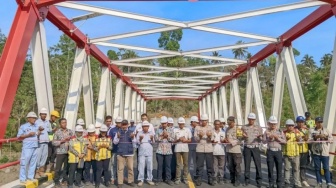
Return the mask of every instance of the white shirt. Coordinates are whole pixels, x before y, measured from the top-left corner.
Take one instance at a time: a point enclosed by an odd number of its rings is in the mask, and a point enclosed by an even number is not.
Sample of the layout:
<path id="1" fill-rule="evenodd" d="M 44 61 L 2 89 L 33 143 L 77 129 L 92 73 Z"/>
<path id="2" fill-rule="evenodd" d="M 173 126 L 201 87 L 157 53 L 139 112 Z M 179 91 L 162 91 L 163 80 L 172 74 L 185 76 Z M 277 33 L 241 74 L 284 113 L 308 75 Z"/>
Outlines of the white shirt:
<path id="1" fill-rule="evenodd" d="M 173 130 L 174 132 L 174 140 L 176 140 L 182 137 L 185 137 L 187 139 L 191 139 L 192 137 L 190 129 L 183 127 L 183 129 L 177 128 Z M 177 142 L 175 148 L 175 152 L 189 152 L 189 150 L 188 143 Z"/>
<path id="2" fill-rule="evenodd" d="M 135 131 L 141 132 L 142 130 L 142 123 L 140 123 L 136 125 Z M 149 127 L 148 132 L 156 133 L 155 132 L 155 130 L 153 125 L 151 124 L 149 124 Z"/>
<path id="3" fill-rule="evenodd" d="M 225 155 L 225 148 L 223 143 L 222 145 L 220 142 L 225 139 L 225 132 L 224 132 L 220 130 L 218 133 L 214 130 L 213 135 L 213 141 L 216 142 L 220 143 L 220 144 L 214 144 L 213 156 L 214 155 Z"/>

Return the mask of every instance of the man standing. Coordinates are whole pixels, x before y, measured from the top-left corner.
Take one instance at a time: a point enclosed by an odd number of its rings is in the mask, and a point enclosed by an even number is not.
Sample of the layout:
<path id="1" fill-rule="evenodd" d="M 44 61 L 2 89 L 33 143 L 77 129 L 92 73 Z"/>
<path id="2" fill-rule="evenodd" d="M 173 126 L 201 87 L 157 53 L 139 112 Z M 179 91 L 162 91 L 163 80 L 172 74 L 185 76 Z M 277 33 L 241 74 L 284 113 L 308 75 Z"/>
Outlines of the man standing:
<path id="1" fill-rule="evenodd" d="M 271 116 L 268 121 L 269 128 L 266 130 L 263 136 L 263 142 L 268 145 L 267 146 L 267 164 L 268 170 L 269 188 L 274 188 L 274 181 L 273 170 L 275 164 L 277 175 L 276 183 L 278 188 L 282 188 L 282 168 L 283 158 L 281 148 L 281 144 L 286 142 L 283 134 L 280 130 L 279 131 L 277 118 L 275 116 Z"/>
<path id="2" fill-rule="evenodd" d="M 299 145 L 297 142 L 303 141 L 300 133 L 298 130 L 294 129 L 294 121 L 290 119 L 289 118 L 286 122 L 286 126 L 287 128 L 284 132 L 286 140 L 286 143 L 284 147 L 284 153 L 283 151 L 284 156 L 285 170 L 285 187 L 289 187 L 290 185 L 290 176 L 292 171 L 293 171 L 294 181 L 295 187 L 302 187 L 301 184 L 299 174 L 300 157 L 299 150 Z"/>
<path id="3" fill-rule="evenodd" d="M 188 181 L 187 177 L 189 172 L 188 169 L 188 156 L 189 150 L 188 145 L 191 141 L 191 134 L 190 130 L 184 127 L 185 123 L 185 119 L 181 116 L 178 120 L 178 122 L 179 128 L 174 130 L 174 135 L 175 151 L 177 162 L 176 173 L 176 177 L 175 184 L 180 184 L 181 180 L 181 171 L 183 168 L 183 182 L 188 185 Z M 183 163 L 183 167 L 182 169 L 182 165 Z"/>
<path id="4" fill-rule="evenodd" d="M 312 145 L 313 158 L 316 176 L 317 182 L 317 188 L 322 188 L 321 166 L 321 162 L 324 171 L 324 175 L 326 180 L 327 186 L 327 188 L 331 188 L 331 180 L 329 168 L 329 151 L 331 143 L 333 140 L 332 134 L 330 133 L 328 129 L 323 128 L 323 118 L 318 116 L 315 120 L 316 127 L 312 130 L 311 131 L 311 140 L 316 141 L 321 141 L 319 142 L 314 142 Z"/>
<path id="5" fill-rule="evenodd" d="M 316 125 L 315 126 L 315 122 L 312 118 L 311 120 L 311 113 L 309 112 L 305 112 L 305 123 L 306 127 L 310 130 L 310 129 L 314 129 Z M 312 145 L 310 142 L 308 145 L 309 152 L 308 153 L 308 158 L 307 160 L 308 164 L 312 166 L 313 168 L 314 162 L 313 164 L 313 159 L 312 154 L 313 156 L 312 148 L 311 150 Z M 309 153 L 310 151 L 310 155 Z"/>
<path id="6" fill-rule="evenodd" d="M 157 131 L 155 137 L 156 141 L 159 142 L 158 147 L 156 153 L 156 157 L 158 166 L 157 173 L 157 185 L 158 185 L 163 181 L 162 176 L 163 170 L 165 167 L 165 179 L 168 185 L 173 185 L 172 181 L 171 180 L 171 161 L 173 152 L 172 151 L 172 146 L 171 142 L 173 141 L 173 134 L 171 129 L 167 126 L 168 121 L 166 116 L 162 116 L 160 122 L 161 122 L 161 126 Z"/>
<path id="7" fill-rule="evenodd" d="M 175 180 L 176 178 L 176 168 L 177 162 L 176 153 L 174 152 L 175 150 L 175 144 L 172 144 L 172 149 L 173 153 L 171 161 L 171 176 L 172 180 Z M 169 117 L 167 118 L 168 122 L 168 128 L 170 128 L 173 133 L 175 128 L 174 126 L 174 122 L 173 118 Z M 165 174 L 165 171 L 164 172 Z"/>
<path id="8" fill-rule="evenodd" d="M 256 168 L 256 177 L 257 187 L 261 187 L 262 183 L 262 182 L 261 159 L 259 147 L 259 145 L 262 139 L 263 132 L 261 127 L 256 125 L 255 124 L 256 116 L 254 113 L 250 113 L 249 115 L 248 113 L 248 124 L 246 125 L 242 128 L 244 140 L 245 141 L 243 153 L 244 155 L 245 177 L 245 186 L 249 186 L 250 180 L 250 171 L 251 159 L 252 157 Z"/>
<path id="9" fill-rule="evenodd" d="M 17 135 L 18 138 L 23 140 L 22 143 L 22 151 L 20 161 L 20 183 L 25 183 L 27 179 L 29 180 L 33 180 L 36 167 L 37 156 L 38 140 L 37 142 L 38 137 L 41 133 L 41 131 L 37 128 L 39 127 L 35 124 L 37 117 L 37 115 L 33 112 L 29 112 L 26 117 L 28 122 L 20 126 L 19 131 Z"/>
<path id="10" fill-rule="evenodd" d="M 237 135 L 237 129 L 238 129 L 235 122 L 235 118 L 233 116 L 229 116 L 227 120 L 228 126 L 229 126 L 226 132 L 226 135 L 225 142 L 229 144 L 226 147 L 226 153 L 228 161 L 227 162 L 229 165 L 230 176 L 231 182 L 234 186 L 238 186 L 240 185 L 241 165 L 242 161 L 242 157 L 240 145 L 241 141 L 240 135 Z"/>
<path id="11" fill-rule="evenodd" d="M 136 128 L 134 120 L 130 120 L 130 124 L 129 129 L 130 131 L 135 132 L 136 130 Z"/>
<path id="12" fill-rule="evenodd" d="M 117 177 L 117 145 L 116 145 L 113 143 L 112 147 L 110 163 L 111 169 L 111 182 L 112 186 L 114 184 Z M 121 125 L 122 119 L 121 117 L 117 117 L 115 120 L 116 126 L 108 131 L 107 133 L 108 135 L 111 139 L 115 138 L 116 134 L 118 133 L 122 126 Z"/>
<path id="13" fill-rule="evenodd" d="M 305 187 L 309 187 L 309 185 L 307 182 L 306 171 L 308 163 L 308 157 L 309 153 L 308 148 L 308 144 L 306 143 L 301 143 L 300 145 L 299 143 L 300 161 L 300 176 L 301 182 Z M 298 116 L 296 119 L 297 126 L 296 128 L 300 133 L 301 138 L 302 136 L 303 141 L 307 141 L 309 138 L 309 130 L 304 126 L 305 120 L 306 119 L 302 116 Z"/>
<path id="14" fill-rule="evenodd" d="M 196 167 L 196 141 L 194 135 L 196 126 L 198 125 L 199 121 L 197 116 L 192 116 L 190 119 L 191 124 L 190 131 L 192 136 L 191 141 L 192 142 L 188 145 L 189 149 L 189 155 L 188 159 L 189 165 L 189 170 L 190 172 L 192 168 L 192 170 L 195 175 Z M 192 176 L 193 178 L 193 175 Z"/>
<path id="15" fill-rule="evenodd" d="M 59 117 L 60 117 L 59 112 L 54 110 L 54 111 L 51 112 L 50 120 L 49 120 L 52 130 L 52 132 L 48 133 L 49 137 L 48 150 L 48 156 L 47 160 L 48 164 L 46 172 L 52 172 L 54 171 L 54 167 L 56 156 L 56 149 L 52 144 L 52 142 L 54 134 L 58 128 L 58 126 L 56 122 Z"/>
<path id="16" fill-rule="evenodd" d="M 214 184 L 213 178 L 214 174 L 213 161 L 213 151 L 212 138 L 212 134 L 213 130 L 212 130 L 211 126 L 208 125 L 208 115 L 204 113 L 201 117 L 201 125 L 196 127 L 195 130 L 194 136 L 197 143 L 198 143 L 196 149 L 196 159 L 197 165 L 195 178 L 196 184 L 197 186 L 201 186 L 202 182 L 202 178 L 204 165 L 204 161 L 206 161 L 206 164 L 208 180 L 209 185 L 213 186 Z"/>
<path id="17" fill-rule="evenodd" d="M 55 175 L 54 177 L 55 187 L 61 187 L 60 182 L 59 182 L 61 178 L 60 176 L 62 175 L 62 185 L 66 186 L 67 184 L 68 178 L 67 174 L 68 170 L 68 157 L 69 141 L 73 135 L 73 132 L 69 129 L 67 129 L 67 120 L 64 118 L 60 118 L 59 121 L 60 129 L 59 129 L 55 132 L 54 137 L 52 143 L 56 148 L 56 158 Z M 63 169 L 62 171 L 62 167 L 63 165 Z"/>
<path id="18" fill-rule="evenodd" d="M 133 158 L 134 154 L 133 151 L 133 146 L 136 142 L 135 137 L 135 133 L 131 131 L 128 130 L 128 123 L 127 119 L 122 121 L 122 126 L 114 138 L 113 141 L 114 144 L 117 145 L 117 152 L 118 172 L 118 188 L 121 188 L 123 184 L 124 178 L 124 172 L 125 162 L 127 167 L 128 173 L 128 184 L 133 187 L 135 186 L 134 182 L 133 163 Z"/>
<path id="19" fill-rule="evenodd" d="M 225 131 L 224 133 L 221 129 L 221 123 L 219 120 L 215 120 L 214 123 L 215 128 L 213 136 L 214 149 L 213 153 L 214 157 L 214 171 L 215 185 L 218 181 L 219 184 L 224 184 L 224 176 L 225 152 L 225 148 L 223 142 L 224 144 L 225 138 Z"/>
<path id="20" fill-rule="evenodd" d="M 145 113 L 141 115 L 141 122 L 148 121 L 149 123 L 148 117 L 146 113 Z M 137 124 L 135 129 L 137 132 L 142 131 L 142 123 L 138 123 L 140 124 Z M 151 132 L 155 133 L 155 131 L 154 127 L 150 122 L 149 128 L 149 132 Z"/>
<path id="21" fill-rule="evenodd" d="M 38 126 L 41 133 L 39 136 L 39 145 L 37 151 L 37 168 L 35 176 L 36 178 L 45 177 L 44 171 L 45 173 L 45 167 L 44 169 L 47 160 L 48 154 L 49 132 L 50 133 L 52 133 L 52 129 L 49 121 L 46 119 L 48 112 L 46 108 L 41 108 L 40 113 L 40 119 L 39 119 L 34 123 Z"/>

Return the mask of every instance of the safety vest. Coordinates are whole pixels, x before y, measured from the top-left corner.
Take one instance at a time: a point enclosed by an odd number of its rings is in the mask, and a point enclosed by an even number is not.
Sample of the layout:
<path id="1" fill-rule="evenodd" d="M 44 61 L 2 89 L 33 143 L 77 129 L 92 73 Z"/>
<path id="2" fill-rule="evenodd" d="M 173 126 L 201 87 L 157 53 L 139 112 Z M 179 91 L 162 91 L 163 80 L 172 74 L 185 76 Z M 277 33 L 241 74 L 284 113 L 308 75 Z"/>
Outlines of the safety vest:
<path id="1" fill-rule="evenodd" d="M 284 146 L 283 151 L 283 155 L 291 157 L 298 156 L 299 156 L 299 143 L 298 145 L 296 136 L 301 136 L 300 132 L 298 130 L 294 129 L 294 132 L 292 132 L 284 131 L 284 134 L 287 140 L 287 142 Z M 290 139 L 287 139 L 287 137 L 290 137 Z"/>
<path id="2" fill-rule="evenodd" d="M 300 155 L 302 153 L 307 153 L 308 151 L 308 144 L 306 143 L 301 143 L 303 144 L 299 144 L 299 151 Z M 309 130 L 304 128 L 303 129 L 299 130 L 301 129 L 296 129 L 300 132 L 300 136 L 303 138 L 305 135 L 309 134 Z"/>
<path id="3" fill-rule="evenodd" d="M 96 159 L 96 151 L 93 149 L 87 149 L 87 153 L 85 157 L 85 161 L 97 160 Z M 98 138 L 98 136 L 97 135 L 89 136 L 89 135 L 86 137 L 89 143 L 89 146 L 90 144 L 93 148 L 95 145 L 96 141 Z"/>
<path id="4" fill-rule="evenodd" d="M 97 148 L 98 150 L 96 154 L 96 160 L 99 161 L 111 158 L 111 150 L 110 150 L 107 148 L 102 148 L 98 149 L 100 147 L 98 146 L 104 145 L 102 144 L 108 145 L 109 148 L 111 148 L 111 142 L 112 142 L 110 138 L 108 137 L 101 137 L 103 138 L 98 138 L 96 141 L 96 146 Z"/>
<path id="5" fill-rule="evenodd" d="M 48 136 L 50 141 L 54 140 L 53 139 L 54 133 L 52 132 L 48 132 Z M 53 130 L 56 126 L 57 128 L 57 123 L 55 122 L 51 122 L 50 120 L 51 127 Z"/>
<path id="6" fill-rule="evenodd" d="M 84 153 L 85 155 L 88 143 L 86 138 L 80 138 L 74 137 L 69 141 L 68 162 L 71 163 L 78 163 L 79 161 L 79 157 L 74 154 L 73 151 L 73 150 L 77 152 L 77 154 L 81 154 Z"/>
<path id="7" fill-rule="evenodd" d="M 308 120 L 307 119 L 306 124 L 309 129 L 311 129 L 315 128 L 315 121 L 313 120 Z"/>

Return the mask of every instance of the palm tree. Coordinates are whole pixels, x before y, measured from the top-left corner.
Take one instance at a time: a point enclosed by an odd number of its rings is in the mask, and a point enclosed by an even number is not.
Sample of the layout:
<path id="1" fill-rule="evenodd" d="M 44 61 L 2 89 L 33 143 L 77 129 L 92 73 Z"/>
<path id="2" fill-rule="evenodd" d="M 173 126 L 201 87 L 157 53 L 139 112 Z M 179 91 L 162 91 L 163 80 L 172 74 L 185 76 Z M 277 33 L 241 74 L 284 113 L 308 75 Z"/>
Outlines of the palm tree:
<path id="1" fill-rule="evenodd" d="M 306 54 L 301 61 L 302 65 L 306 66 L 308 68 L 312 71 L 314 71 L 316 69 L 316 65 L 314 60 L 313 57 L 314 56 L 308 56 L 310 55 Z"/>
<path id="2" fill-rule="evenodd" d="M 213 53 L 212 51 L 212 56 L 215 57 L 221 57 L 221 56 L 218 51 L 214 51 Z M 217 64 L 222 63 L 218 60 L 211 60 L 212 65 L 213 64 Z"/>
<path id="3" fill-rule="evenodd" d="M 243 59 L 246 58 L 248 52 L 246 47 L 242 47 L 244 48 L 240 48 L 234 49 L 232 51 L 233 53 L 235 58 L 239 59 Z M 236 44 L 238 45 L 241 44 L 245 43 L 244 42 L 240 40 L 240 42 L 239 40 Z"/>
<path id="4" fill-rule="evenodd" d="M 320 62 L 322 67 L 324 68 L 329 66 L 330 64 L 331 66 L 332 60 L 332 54 L 328 53 L 329 54 L 325 54 L 321 59 Z"/>

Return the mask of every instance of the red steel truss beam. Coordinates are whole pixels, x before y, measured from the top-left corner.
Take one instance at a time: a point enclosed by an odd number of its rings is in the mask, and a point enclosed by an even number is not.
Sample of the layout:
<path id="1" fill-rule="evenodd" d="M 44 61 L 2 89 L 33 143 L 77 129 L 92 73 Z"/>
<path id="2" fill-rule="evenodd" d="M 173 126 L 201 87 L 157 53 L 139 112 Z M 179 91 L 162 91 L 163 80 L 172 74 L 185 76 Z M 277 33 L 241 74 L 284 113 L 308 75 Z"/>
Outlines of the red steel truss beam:
<path id="1" fill-rule="evenodd" d="M 4 138 L 8 121 L 20 79 L 23 68 L 25 62 L 28 49 L 33 32 L 38 19 L 37 15 L 34 11 L 32 6 L 18 6 L 14 20 L 12 25 L 10 31 L 8 38 L 4 47 L 0 61 L 0 86 L 1 90 L 0 95 L 0 139 Z"/>
<path id="2" fill-rule="evenodd" d="M 216 84 L 209 90 L 199 98 L 199 100 L 211 93 L 215 91 L 220 87 L 235 78 L 242 74 L 243 72 L 247 71 L 250 66 L 255 66 L 264 59 L 279 50 L 284 46 L 288 46 L 296 39 L 312 29 L 329 18 L 333 16 L 335 11 L 336 7 L 335 5 L 322 5 L 317 9 L 286 32 L 280 36 L 280 43 L 273 43 L 268 45 L 261 50 L 250 58 L 249 64 L 241 65 L 231 72 L 231 76 L 227 76 L 222 78 L 218 84 Z"/>
<path id="3" fill-rule="evenodd" d="M 97 46 L 93 44 L 87 44 L 87 37 L 61 12 L 58 10 L 56 6 L 52 5 L 50 6 L 49 7 L 49 11 L 47 15 L 47 19 L 51 22 L 68 36 L 75 41 L 78 46 L 82 48 L 86 48 L 89 54 L 96 58 L 103 66 L 108 66 L 110 70 L 114 74 L 119 78 L 123 80 L 124 83 L 130 87 L 144 98 L 146 98 L 145 97 L 137 87 L 137 86 L 133 84 L 129 78 L 125 76 L 123 76 L 123 72 L 115 65 L 111 65 L 110 63 L 110 59 L 100 50 L 99 50 Z"/>

